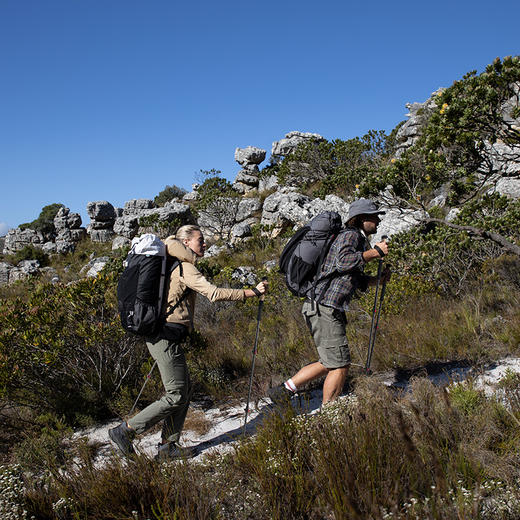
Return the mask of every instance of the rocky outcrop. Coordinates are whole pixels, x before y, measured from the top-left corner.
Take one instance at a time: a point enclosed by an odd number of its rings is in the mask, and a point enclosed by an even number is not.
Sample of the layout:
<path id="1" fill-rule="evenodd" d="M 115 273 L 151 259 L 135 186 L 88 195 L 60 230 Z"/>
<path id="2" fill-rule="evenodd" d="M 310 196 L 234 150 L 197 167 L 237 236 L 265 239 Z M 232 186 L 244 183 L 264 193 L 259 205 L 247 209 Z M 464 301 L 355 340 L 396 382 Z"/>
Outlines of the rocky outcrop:
<path id="1" fill-rule="evenodd" d="M 240 193 L 244 194 L 249 192 L 258 188 L 259 180 L 259 169 L 258 165 L 265 159 L 266 151 L 257 147 L 249 146 L 245 148 L 236 148 L 235 153 L 235 159 L 243 168 L 239 171 L 233 184 L 233 188 Z"/>
<path id="2" fill-rule="evenodd" d="M 380 216 L 381 220 L 376 234 L 370 237 L 371 244 L 373 244 L 381 240 L 382 235 L 390 237 L 400 232 L 406 231 L 420 224 L 421 221 L 429 217 L 425 211 L 401 210 L 393 208 L 388 208 L 382 207 L 386 212 L 386 214 Z"/>
<path id="3" fill-rule="evenodd" d="M 57 235 L 54 244 L 54 252 L 62 254 L 72 252 L 74 251 L 77 243 L 85 238 L 87 234 L 85 227 L 81 227 L 82 221 L 81 216 L 77 213 L 72 213 L 69 208 L 62 207 L 58 212 L 54 219 L 54 224 Z M 48 252 L 52 252 L 52 245 L 47 242 L 44 246 L 44 251 Z"/>
<path id="4" fill-rule="evenodd" d="M 179 227 L 186 224 L 190 224 L 196 222 L 189 206 L 175 201 L 168 202 L 162 207 L 156 207 L 151 199 L 134 199 L 125 203 L 124 208 L 115 220 L 113 227 L 113 232 L 119 237 L 130 240 L 137 235 L 146 232 L 153 232 L 160 233 L 164 229 L 167 234 L 172 233 Z M 113 243 L 113 247 L 120 247 L 121 244 L 125 244 L 124 240 L 119 239 Z"/>
<path id="5" fill-rule="evenodd" d="M 219 199 L 219 203 L 200 211 L 199 210 L 198 223 L 206 239 L 215 240 L 222 239 L 234 242 L 239 238 L 245 238 L 251 236 L 251 231 L 250 226 L 260 220 L 258 214 L 260 213 L 262 205 L 258 198 L 250 197 L 241 198 L 233 197 Z"/>
<path id="6" fill-rule="evenodd" d="M 262 176 L 259 178 L 258 191 L 261 192 L 277 189 L 279 186 L 278 177 L 275 175 L 270 175 L 268 176 Z"/>
<path id="7" fill-rule="evenodd" d="M 24 280 L 40 273 L 40 263 L 36 260 L 23 260 L 15 266 L 5 262 L 0 262 L 0 285 L 10 284 L 20 280 Z"/>
<path id="8" fill-rule="evenodd" d="M 265 199 L 262 212 L 261 223 L 263 227 L 270 228 L 269 234 L 273 237 L 277 236 L 286 229 L 302 225 L 309 220 L 310 214 L 307 208 L 312 199 L 298 192 L 296 188 L 288 187 L 283 187 Z"/>
<path id="9" fill-rule="evenodd" d="M 311 218 L 325 211 L 334 211 L 340 214 L 344 225 L 348 219 L 348 212 L 350 204 L 343 199 L 335 195 L 329 194 L 323 199 L 312 199 L 305 207 L 309 214 L 310 218 Z"/>
<path id="10" fill-rule="evenodd" d="M 237 162 L 243 167 L 260 164 L 264 160 L 266 156 L 266 151 L 260 148 L 252 146 L 249 146 L 245 148 L 236 148 L 234 157 L 236 162 Z"/>
<path id="11" fill-rule="evenodd" d="M 87 212 L 91 220 L 91 222 L 87 229 L 87 232 L 93 242 L 109 242 L 113 239 L 114 235 L 113 229 L 116 218 L 116 211 L 113 205 L 107 201 L 96 201 L 87 203 Z"/>
<path id="12" fill-rule="evenodd" d="M 285 229 L 290 227 L 295 228 L 304 225 L 311 219 L 320 213 L 327 211 L 336 211 L 341 215 L 343 223 L 346 223 L 348 215 L 349 204 L 338 196 L 330 194 L 323 199 L 312 199 L 299 193 L 295 187 L 286 187 L 280 189 L 265 199 L 263 209 L 261 223 L 264 226 L 272 228 L 271 235 L 276 236 Z"/>
<path id="13" fill-rule="evenodd" d="M 290 154 L 302 143 L 313 140 L 318 142 L 326 140 L 321 135 L 314 133 L 293 131 L 286 134 L 285 138 L 278 141 L 273 142 L 271 154 L 275 161 Z"/>
<path id="14" fill-rule="evenodd" d="M 41 232 L 30 229 L 23 229 L 18 228 L 14 229 L 10 229 L 5 238 L 3 254 L 7 255 L 11 255 L 27 246 L 32 246 L 42 248 L 46 240 L 44 236 Z"/>
<path id="15" fill-rule="evenodd" d="M 198 197 L 198 189 L 201 185 L 197 183 L 193 183 L 195 184 L 192 184 L 192 191 L 185 194 L 182 198 L 183 200 L 187 202 L 196 200 Z"/>
<path id="16" fill-rule="evenodd" d="M 110 258 L 104 256 L 102 257 L 93 258 L 80 270 L 80 274 L 81 274 L 87 277 L 96 277 L 110 260 Z"/>
<path id="17" fill-rule="evenodd" d="M 406 103 L 406 107 L 409 112 L 405 115 L 409 119 L 398 129 L 396 136 L 397 149 L 395 153 L 395 157 L 401 157 L 405 150 L 412 146 L 419 138 L 422 132 L 423 127 L 428 120 L 433 111 L 437 106 L 437 97 L 446 89 L 440 88 L 431 94 L 430 98 L 423 103 L 413 102 L 415 103 Z"/>

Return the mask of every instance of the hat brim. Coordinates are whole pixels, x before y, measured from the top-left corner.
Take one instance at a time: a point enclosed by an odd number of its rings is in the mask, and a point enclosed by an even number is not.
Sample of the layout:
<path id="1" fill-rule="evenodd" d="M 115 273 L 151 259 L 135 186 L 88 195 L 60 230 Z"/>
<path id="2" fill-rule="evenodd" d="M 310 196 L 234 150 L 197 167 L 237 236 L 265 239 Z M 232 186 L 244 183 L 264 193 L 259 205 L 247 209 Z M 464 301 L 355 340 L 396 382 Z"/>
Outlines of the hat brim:
<path id="1" fill-rule="evenodd" d="M 387 213 L 384 211 L 376 210 L 378 211 L 371 211 L 355 212 L 351 215 L 348 216 L 348 220 L 349 220 L 358 216 L 365 215 L 383 215 Z"/>

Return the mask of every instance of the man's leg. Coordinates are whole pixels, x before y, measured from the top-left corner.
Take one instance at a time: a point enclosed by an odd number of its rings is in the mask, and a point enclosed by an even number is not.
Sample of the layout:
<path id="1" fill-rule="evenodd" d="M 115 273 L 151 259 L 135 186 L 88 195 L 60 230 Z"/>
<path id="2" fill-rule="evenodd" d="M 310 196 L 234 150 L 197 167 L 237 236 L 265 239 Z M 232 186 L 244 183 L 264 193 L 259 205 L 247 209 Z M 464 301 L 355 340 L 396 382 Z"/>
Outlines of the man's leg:
<path id="1" fill-rule="evenodd" d="M 347 377 L 349 368 L 348 366 L 343 368 L 331 369 L 329 370 L 323 386 L 323 404 L 335 399 L 340 395 Z"/>
<path id="2" fill-rule="evenodd" d="M 348 373 L 350 362 L 350 354 L 346 338 L 346 317 L 344 312 L 336 309 L 318 304 L 318 310 L 314 315 L 307 307 L 302 310 L 312 334 L 320 357 L 318 363 L 324 370 L 317 376 L 326 375 L 323 387 L 323 404 L 335 399 L 341 394 Z"/>
<path id="3" fill-rule="evenodd" d="M 296 373 L 291 379 L 297 389 L 301 387 L 311 381 L 327 374 L 328 370 L 323 364 L 318 361 L 305 366 Z"/>

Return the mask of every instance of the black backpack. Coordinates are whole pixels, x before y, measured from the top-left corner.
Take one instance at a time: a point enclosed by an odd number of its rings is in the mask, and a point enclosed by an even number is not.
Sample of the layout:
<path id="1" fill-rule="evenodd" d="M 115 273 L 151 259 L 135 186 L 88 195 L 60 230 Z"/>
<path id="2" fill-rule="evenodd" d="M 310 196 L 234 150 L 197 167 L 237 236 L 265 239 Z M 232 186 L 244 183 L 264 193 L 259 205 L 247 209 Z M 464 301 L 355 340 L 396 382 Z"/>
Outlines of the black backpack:
<path id="1" fill-rule="evenodd" d="M 308 297 L 314 301 L 316 284 L 320 277 L 322 264 L 334 240 L 342 227 L 341 216 L 336 212 L 328 211 L 315 216 L 305 227 L 299 229 L 284 248 L 279 261 L 280 272 L 284 273 L 287 286 L 292 293 L 301 297 Z"/>
<path id="2" fill-rule="evenodd" d="M 145 234 L 138 239 L 134 239 L 133 245 L 124 263 L 125 268 L 118 282 L 117 290 L 118 308 L 123 328 L 127 331 L 142 336 L 152 336 L 163 328 L 167 316 L 172 313 L 188 294 L 187 290 L 166 315 L 162 310 L 167 285 L 166 278 L 175 268 L 180 267 L 182 277 L 182 265 L 179 260 L 167 255 L 164 243 L 156 236 L 152 234 Z"/>

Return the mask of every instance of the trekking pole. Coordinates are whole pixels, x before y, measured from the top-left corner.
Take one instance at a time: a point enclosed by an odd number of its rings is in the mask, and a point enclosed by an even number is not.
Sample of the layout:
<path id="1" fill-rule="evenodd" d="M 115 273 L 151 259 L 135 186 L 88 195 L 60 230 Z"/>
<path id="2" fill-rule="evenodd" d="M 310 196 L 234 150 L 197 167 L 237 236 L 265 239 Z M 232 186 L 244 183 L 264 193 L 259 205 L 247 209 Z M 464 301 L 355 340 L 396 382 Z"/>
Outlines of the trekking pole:
<path id="1" fill-rule="evenodd" d="M 248 394 L 245 412 L 244 426 L 243 429 L 245 435 L 248 416 L 249 409 L 249 405 L 251 397 L 253 377 L 259 336 L 259 330 L 261 318 L 262 311 L 265 297 L 265 293 L 259 297 L 256 332 L 254 345 L 252 353 L 252 364 L 249 382 Z M 267 279 L 265 276 L 261 281 L 266 281 Z"/>
<path id="2" fill-rule="evenodd" d="M 386 287 L 386 282 L 384 282 L 381 291 L 381 297 L 379 303 L 379 308 L 377 305 L 381 275 L 382 275 L 383 259 L 379 259 L 378 264 L 376 286 L 374 302 L 370 332 L 369 337 L 369 343 L 365 368 L 365 373 L 369 374 L 374 345 L 375 343 L 375 338 L 377 330 L 382 303 Z M 388 236 L 384 235 L 381 239 L 386 240 Z"/>
<path id="3" fill-rule="evenodd" d="M 131 415 L 135 409 L 136 406 L 145 387 L 147 383 L 151 376 L 154 369 L 157 364 L 157 361 L 155 361 L 152 367 L 147 375 L 144 383 L 135 401 L 133 406 L 128 415 Z"/>

